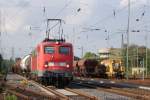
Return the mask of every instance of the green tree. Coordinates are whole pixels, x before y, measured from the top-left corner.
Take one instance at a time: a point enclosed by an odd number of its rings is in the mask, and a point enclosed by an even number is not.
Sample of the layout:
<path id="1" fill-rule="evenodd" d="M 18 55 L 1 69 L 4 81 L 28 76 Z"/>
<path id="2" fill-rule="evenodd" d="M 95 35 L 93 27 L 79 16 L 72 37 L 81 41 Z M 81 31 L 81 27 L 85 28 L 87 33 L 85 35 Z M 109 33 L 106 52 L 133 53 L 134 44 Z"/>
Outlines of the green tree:
<path id="1" fill-rule="evenodd" d="M 142 66 L 141 63 L 141 61 L 142 63 L 144 58 L 144 64 L 146 67 L 146 47 L 144 46 L 140 46 L 133 44 L 129 46 L 129 71 L 131 71 L 131 68 L 134 67 L 138 66 Z M 126 54 L 127 46 L 128 45 L 124 44 L 124 48 L 122 50 L 122 57 L 123 55 L 122 59 L 123 57 L 124 66 L 126 66 L 126 61 L 127 63 L 126 58 Z M 148 47 L 147 57 L 148 73 L 150 76 L 150 49 Z M 137 57 L 138 59 L 138 64 L 137 61 Z"/>
<path id="2" fill-rule="evenodd" d="M 94 53 L 90 52 L 86 52 L 83 58 L 88 59 L 97 59 L 99 57 Z"/>
<path id="3" fill-rule="evenodd" d="M 2 64 L 3 58 L 1 54 L 0 55 L 0 74 L 2 71 Z"/>
<path id="4" fill-rule="evenodd" d="M 76 56 L 74 56 L 74 60 L 76 61 L 80 60 L 80 58 Z"/>

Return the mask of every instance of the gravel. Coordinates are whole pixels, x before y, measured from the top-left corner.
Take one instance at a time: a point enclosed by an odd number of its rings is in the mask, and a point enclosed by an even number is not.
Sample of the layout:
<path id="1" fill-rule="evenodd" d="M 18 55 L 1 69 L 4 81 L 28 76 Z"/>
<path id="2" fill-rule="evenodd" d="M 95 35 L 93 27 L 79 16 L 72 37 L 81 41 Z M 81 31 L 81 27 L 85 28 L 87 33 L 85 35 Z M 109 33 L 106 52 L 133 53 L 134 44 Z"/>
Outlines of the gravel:
<path id="1" fill-rule="evenodd" d="M 107 92 L 101 91 L 94 89 L 75 89 L 81 91 L 90 95 L 94 96 L 98 98 L 98 100 L 132 100 L 134 99 L 124 96 L 120 95 Z"/>

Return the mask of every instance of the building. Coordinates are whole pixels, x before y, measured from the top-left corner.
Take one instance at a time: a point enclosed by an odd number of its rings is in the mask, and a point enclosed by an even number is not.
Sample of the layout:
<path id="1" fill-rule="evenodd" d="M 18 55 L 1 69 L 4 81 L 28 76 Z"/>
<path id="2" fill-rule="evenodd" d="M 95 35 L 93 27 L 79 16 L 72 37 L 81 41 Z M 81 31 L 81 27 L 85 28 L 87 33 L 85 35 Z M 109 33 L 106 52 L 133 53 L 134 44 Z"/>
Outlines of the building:
<path id="1" fill-rule="evenodd" d="M 145 68 L 141 67 L 132 67 L 132 75 L 139 75 L 143 74 L 144 71 L 145 73 Z"/>
<path id="2" fill-rule="evenodd" d="M 99 54 L 99 58 L 102 59 L 121 59 L 122 57 L 122 49 L 120 48 L 102 48 L 104 49 L 100 49 L 98 52 Z"/>
<path id="3" fill-rule="evenodd" d="M 105 49 L 101 49 L 97 52 L 99 53 L 99 58 L 102 59 L 108 59 L 110 55 L 110 49 L 104 48 Z"/>

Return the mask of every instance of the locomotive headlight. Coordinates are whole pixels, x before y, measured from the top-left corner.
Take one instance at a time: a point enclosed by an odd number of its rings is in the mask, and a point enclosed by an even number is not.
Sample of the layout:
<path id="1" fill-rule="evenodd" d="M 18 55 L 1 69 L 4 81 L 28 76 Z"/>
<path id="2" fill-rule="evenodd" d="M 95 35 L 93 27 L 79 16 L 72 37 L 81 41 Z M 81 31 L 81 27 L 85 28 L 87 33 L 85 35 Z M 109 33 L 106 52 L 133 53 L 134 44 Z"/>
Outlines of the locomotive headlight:
<path id="1" fill-rule="evenodd" d="M 59 44 L 59 42 L 56 42 L 56 44 Z"/>
<path id="2" fill-rule="evenodd" d="M 68 68 L 71 66 L 68 64 L 65 66 Z"/>
<path id="3" fill-rule="evenodd" d="M 47 68 L 48 66 L 48 62 L 45 62 L 45 63 L 44 67 Z"/>
<path id="4" fill-rule="evenodd" d="M 46 64 L 43 66 L 46 68 L 49 66 Z"/>

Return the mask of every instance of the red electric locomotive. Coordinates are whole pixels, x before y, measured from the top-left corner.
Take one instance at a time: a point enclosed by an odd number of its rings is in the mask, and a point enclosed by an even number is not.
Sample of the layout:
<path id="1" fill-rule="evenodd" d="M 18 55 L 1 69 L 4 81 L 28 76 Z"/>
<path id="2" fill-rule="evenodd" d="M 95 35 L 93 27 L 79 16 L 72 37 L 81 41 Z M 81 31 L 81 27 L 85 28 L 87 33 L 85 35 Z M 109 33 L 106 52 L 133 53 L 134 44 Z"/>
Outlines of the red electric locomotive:
<path id="1" fill-rule="evenodd" d="M 51 83 L 51 84 L 63 86 L 69 83 L 69 81 L 71 81 L 73 77 L 72 73 L 73 69 L 73 49 L 72 44 L 68 43 L 66 43 L 63 39 L 59 40 L 53 39 L 47 39 L 45 40 L 39 44 L 38 45 L 34 51 L 32 52 L 31 59 L 31 69 L 32 73 L 36 74 L 40 80 L 44 83 L 48 84 Z"/>
<path id="2" fill-rule="evenodd" d="M 68 43 L 64 41 L 66 40 L 61 37 L 60 39 L 50 39 L 49 37 L 49 33 L 50 29 L 47 29 L 46 33 L 47 37 L 45 40 L 38 44 L 34 51 L 32 51 L 32 53 L 30 57 L 30 64 L 29 68 L 32 74 L 33 75 L 37 77 L 42 83 L 47 84 L 52 84 L 59 87 L 60 85 L 61 87 L 67 85 L 73 78 L 73 73 L 72 75 L 73 69 L 73 47 L 71 43 Z M 48 21 L 59 21 L 61 24 L 61 20 L 59 19 L 48 19 Z"/>

